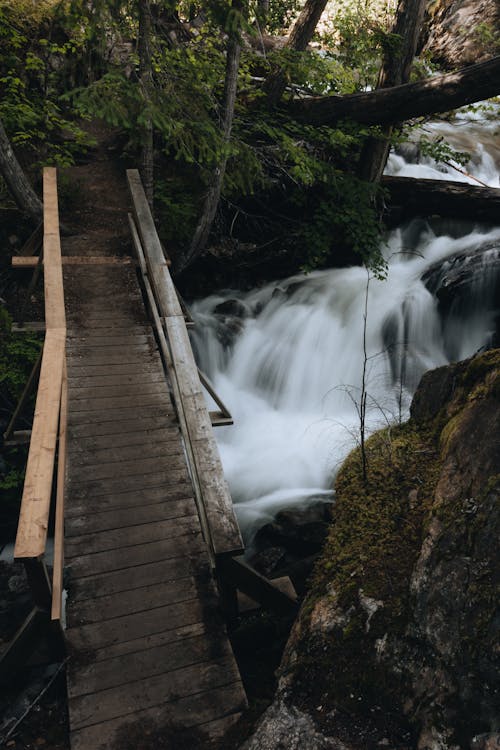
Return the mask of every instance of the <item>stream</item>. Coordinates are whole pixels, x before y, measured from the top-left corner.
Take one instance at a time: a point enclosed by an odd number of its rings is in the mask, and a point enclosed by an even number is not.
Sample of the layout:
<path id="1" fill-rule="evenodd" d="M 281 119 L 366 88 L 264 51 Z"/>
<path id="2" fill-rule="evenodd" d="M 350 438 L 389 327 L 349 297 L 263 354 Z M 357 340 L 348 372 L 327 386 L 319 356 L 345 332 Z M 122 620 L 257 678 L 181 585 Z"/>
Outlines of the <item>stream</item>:
<path id="1" fill-rule="evenodd" d="M 349 451 L 359 442 L 362 374 L 366 364 L 367 432 L 407 419 L 412 396 L 424 371 L 470 356 L 493 342 L 498 321 L 498 267 L 500 244 L 500 228 L 439 220 L 415 220 L 389 233 L 383 251 L 389 265 L 386 281 L 371 277 L 363 266 L 326 270 L 280 280 L 250 292 L 225 291 L 193 303 L 192 312 L 197 324 L 192 339 L 198 361 L 233 415 L 235 425 L 215 430 L 222 460 L 246 545 L 250 545 L 257 530 L 285 508 L 303 508 L 316 501 L 332 502 L 334 476 Z M 466 170 L 436 164 L 431 158 L 421 158 L 416 145 L 406 144 L 388 158 L 388 174 L 465 181 L 499 187 L 500 151 L 496 120 L 474 113 L 459 113 L 453 122 L 426 124 L 427 136 L 445 138 L 455 149 L 472 153 Z"/>

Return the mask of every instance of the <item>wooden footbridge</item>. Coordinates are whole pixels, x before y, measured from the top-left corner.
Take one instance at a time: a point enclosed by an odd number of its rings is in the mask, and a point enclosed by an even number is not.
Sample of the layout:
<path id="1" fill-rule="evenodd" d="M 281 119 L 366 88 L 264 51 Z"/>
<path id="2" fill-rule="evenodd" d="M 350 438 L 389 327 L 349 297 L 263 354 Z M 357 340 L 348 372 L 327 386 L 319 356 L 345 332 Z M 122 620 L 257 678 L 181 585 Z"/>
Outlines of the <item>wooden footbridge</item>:
<path id="1" fill-rule="evenodd" d="M 14 557 L 24 562 L 34 597 L 35 607 L 1 663 L 7 670 L 31 643 L 36 626 L 52 623 L 52 633 L 59 633 L 67 656 L 67 685 L 72 750 L 135 748 L 134 737 L 151 738 L 151 749 L 157 746 L 159 737 L 174 739 L 190 731 L 191 748 L 205 747 L 209 739 L 221 736 L 246 706 L 245 693 L 227 635 L 225 619 L 235 614 L 237 588 L 280 612 L 293 612 L 296 602 L 243 563 L 243 546 L 212 430 L 212 422 L 226 424 L 231 420 L 222 403 L 218 412 L 208 412 L 202 387 L 211 388 L 195 365 L 186 326 L 186 312 L 176 293 L 137 171 L 127 172 L 132 208 L 129 218 L 136 258 L 98 253 L 86 257 L 61 256 L 55 169 L 44 170 L 44 228 L 41 255 L 17 257 L 13 263 L 20 268 L 43 265 L 46 315 L 44 348 L 39 368 L 39 383 Z M 54 536 L 54 554 L 52 579 L 45 562 L 48 533 Z M 14 424 L 9 425 L 7 438 L 12 438 Z"/>

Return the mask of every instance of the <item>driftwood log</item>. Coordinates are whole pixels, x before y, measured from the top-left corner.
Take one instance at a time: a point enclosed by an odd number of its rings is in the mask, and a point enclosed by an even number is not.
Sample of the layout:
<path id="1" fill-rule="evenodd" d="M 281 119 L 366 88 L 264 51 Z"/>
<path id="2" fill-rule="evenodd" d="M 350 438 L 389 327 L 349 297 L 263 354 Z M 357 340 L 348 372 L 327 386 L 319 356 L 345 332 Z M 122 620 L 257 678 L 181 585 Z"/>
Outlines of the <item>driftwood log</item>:
<path id="1" fill-rule="evenodd" d="M 342 120 L 352 120 L 361 124 L 384 125 L 400 122 L 417 117 L 446 112 L 459 107 L 500 95 L 500 55 L 487 61 L 455 72 L 412 83 L 345 96 L 333 96 L 329 95 L 294 100 L 287 105 L 287 111 L 298 119 L 313 125 L 330 125 Z"/>
<path id="2" fill-rule="evenodd" d="M 390 223 L 414 216 L 436 215 L 497 224 L 500 216 L 500 189 L 450 181 L 390 176 L 383 176 L 382 185 L 389 193 L 388 202 Z"/>

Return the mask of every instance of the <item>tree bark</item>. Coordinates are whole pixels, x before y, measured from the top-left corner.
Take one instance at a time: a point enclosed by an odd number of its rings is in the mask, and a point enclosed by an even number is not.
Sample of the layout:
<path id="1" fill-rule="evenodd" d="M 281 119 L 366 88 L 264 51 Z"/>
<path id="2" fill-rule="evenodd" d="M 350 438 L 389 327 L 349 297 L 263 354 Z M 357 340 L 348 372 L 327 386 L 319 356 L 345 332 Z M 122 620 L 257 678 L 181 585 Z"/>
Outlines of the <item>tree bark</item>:
<path id="1" fill-rule="evenodd" d="M 153 88 L 153 82 L 151 52 L 151 39 L 152 21 L 150 0 L 139 0 L 139 29 L 138 38 L 139 72 L 140 84 L 142 89 L 146 112 L 150 106 Z M 140 159 L 140 172 L 145 192 L 149 205 L 153 210 L 154 188 L 154 157 L 153 128 L 151 116 L 147 112 L 142 128 L 141 136 L 142 140 Z"/>
<path id="2" fill-rule="evenodd" d="M 398 39 L 397 46 L 386 53 L 379 75 L 378 88 L 387 88 L 396 86 L 409 82 L 411 68 L 417 47 L 427 2 L 423 0 L 399 0 L 392 32 Z M 385 125 L 380 138 L 371 137 L 367 138 L 362 150 L 358 172 L 360 178 L 370 182 L 379 182 L 382 176 L 390 150 L 390 139 L 393 129 L 393 125 Z"/>
<path id="3" fill-rule="evenodd" d="M 462 106 L 494 97 L 500 94 L 500 55 L 487 61 L 473 65 L 455 72 L 425 80 L 384 89 L 345 96 L 322 96 L 293 101 L 287 105 L 286 110 L 293 116 L 302 121 L 315 125 L 331 125 L 343 120 L 350 120 L 363 124 L 391 124 L 417 117 L 447 112 Z"/>
<path id="4" fill-rule="evenodd" d="M 313 36 L 317 25 L 326 6 L 328 0 L 307 0 L 298 18 L 293 27 L 285 46 L 285 48 L 297 51 L 304 51 L 307 47 Z M 270 74 L 264 85 L 264 89 L 267 94 L 268 105 L 272 107 L 276 106 L 284 93 L 286 86 L 286 75 L 282 68 L 280 68 Z"/>
<path id="5" fill-rule="evenodd" d="M 37 196 L 28 180 L 15 155 L 2 123 L 0 122 L 0 170 L 10 192 L 20 210 L 28 215 L 34 222 L 39 223 L 43 218 L 43 204 Z"/>
<path id="6" fill-rule="evenodd" d="M 203 210 L 188 251 L 182 255 L 176 265 L 176 272 L 179 273 L 194 261 L 206 247 L 219 202 L 228 159 L 227 148 L 230 141 L 235 105 L 241 46 L 239 28 L 230 33 L 227 50 L 225 80 L 222 107 L 222 116 L 221 129 L 223 145 L 223 154 L 219 164 L 215 170 L 205 198 Z M 232 9 L 241 12 L 242 8 L 240 0 L 233 0 Z"/>
<path id="7" fill-rule="evenodd" d="M 458 218 L 479 221 L 497 223 L 500 215 L 500 189 L 444 180 L 421 179 L 393 176 L 383 176 L 381 186 L 389 192 L 389 221 L 391 225 L 398 224 L 403 220 L 417 216 L 439 215 L 443 217 Z"/>

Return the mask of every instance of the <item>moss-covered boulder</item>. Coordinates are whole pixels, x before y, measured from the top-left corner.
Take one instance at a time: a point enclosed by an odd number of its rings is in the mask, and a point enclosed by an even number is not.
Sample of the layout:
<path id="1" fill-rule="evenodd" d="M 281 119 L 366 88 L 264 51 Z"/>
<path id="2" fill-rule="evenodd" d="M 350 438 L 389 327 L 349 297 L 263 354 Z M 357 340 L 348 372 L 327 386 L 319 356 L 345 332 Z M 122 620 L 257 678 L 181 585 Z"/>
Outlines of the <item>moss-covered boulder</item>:
<path id="1" fill-rule="evenodd" d="M 309 748 L 307 734 L 314 737 L 314 747 L 349 748 L 415 748 L 433 750 L 488 747 L 496 738 L 499 723 L 498 646 L 498 560 L 500 473 L 500 350 L 492 350 L 467 361 L 426 373 L 414 398 L 409 423 L 374 434 L 367 443 L 368 475 L 364 483 L 359 450 L 350 455 L 337 477 L 335 509 L 329 537 L 284 656 L 277 699 L 246 748 Z M 298 737 L 286 729 L 291 715 L 300 716 L 300 726 L 315 728 Z"/>

